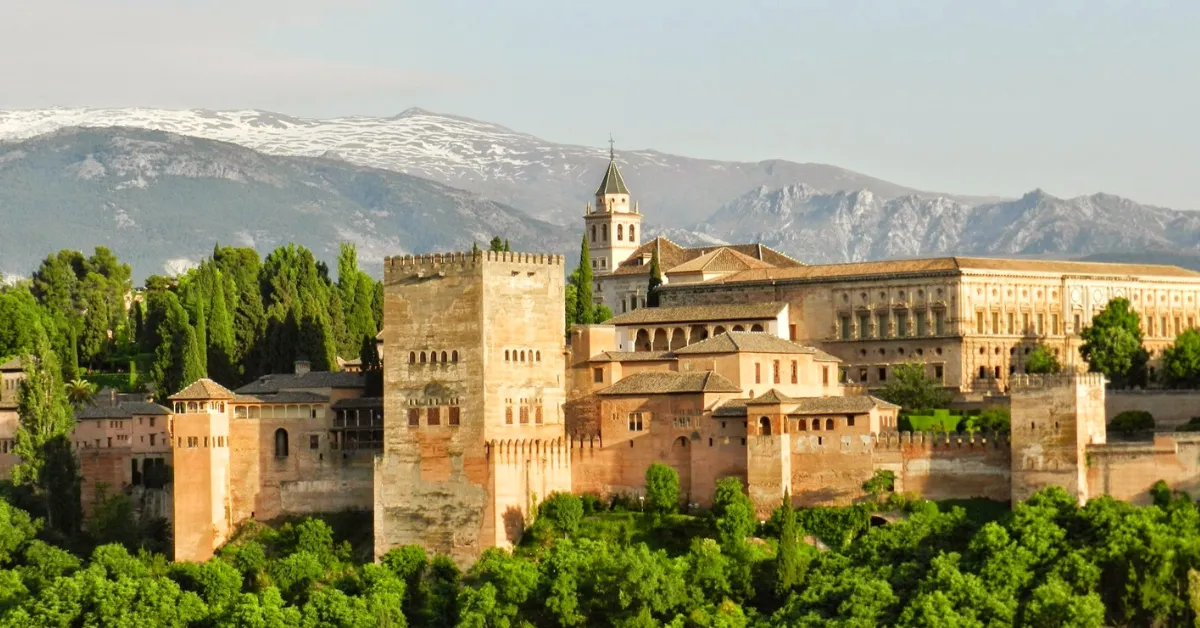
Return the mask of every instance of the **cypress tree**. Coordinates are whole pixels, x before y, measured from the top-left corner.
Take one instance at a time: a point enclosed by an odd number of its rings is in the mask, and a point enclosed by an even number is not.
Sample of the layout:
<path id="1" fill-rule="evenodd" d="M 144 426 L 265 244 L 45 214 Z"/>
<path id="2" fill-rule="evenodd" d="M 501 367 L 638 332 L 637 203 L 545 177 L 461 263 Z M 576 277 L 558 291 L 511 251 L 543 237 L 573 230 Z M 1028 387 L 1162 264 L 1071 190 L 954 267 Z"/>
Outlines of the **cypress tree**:
<path id="1" fill-rule="evenodd" d="M 480 253 L 480 249 L 477 241 L 473 242 L 472 254 L 476 254 Z"/>
<path id="2" fill-rule="evenodd" d="M 188 327 L 184 333 L 184 347 L 182 359 L 180 378 L 178 388 L 181 390 L 197 380 L 207 376 L 204 364 L 204 358 L 205 352 L 195 329 Z"/>
<path id="3" fill-rule="evenodd" d="M 647 307 L 659 307 L 659 298 L 658 289 L 663 283 L 661 270 L 658 255 L 658 249 L 656 246 L 653 250 L 650 264 L 647 299 Z"/>
<path id="4" fill-rule="evenodd" d="M 64 381 L 73 381 L 79 378 L 78 353 L 78 348 L 77 333 L 73 327 L 68 327 L 68 335 L 67 358 L 62 365 L 62 373 Z"/>
<path id="5" fill-rule="evenodd" d="M 509 243 L 508 239 L 505 239 L 503 245 L 503 251 L 506 252 L 511 252 L 510 244 Z"/>
<path id="6" fill-rule="evenodd" d="M 234 342 L 233 319 L 229 312 L 225 295 L 227 281 L 218 272 L 218 277 L 214 287 L 207 331 L 207 369 L 211 376 L 222 384 L 233 387 L 238 383 L 237 371 L 233 364 Z"/>
<path id="7" fill-rule="evenodd" d="M 199 301 L 196 306 L 193 327 L 193 332 L 195 336 L 198 349 L 194 358 L 199 361 L 201 371 L 207 376 L 208 365 L 207 358 L 208 337 L 207 330 L 206 313 L 203 301 Z"/>
<path id="8" fill-rule="evenodd" d="M 593 275 L 591 265 L 589 244 L 585 234 L 582 239 L 576 287 L 576 323 L 583 325 L 592 324 L 594 312 L 593 295 L 592 291 Z"/>
<path id="9" fill-rule="evenodd" d="M 775 560 L 776 584 L 776 593 L 780 599 L 786 600 L 792 590 L 799 582 L 803 574 L 804 567 L 802 563 L 799 545 L 799 530 L 797 524 L 795 511 L 791 504 L 790 492 L 786 491 L 781 506 L 783 517 L 780 540 Z"/>

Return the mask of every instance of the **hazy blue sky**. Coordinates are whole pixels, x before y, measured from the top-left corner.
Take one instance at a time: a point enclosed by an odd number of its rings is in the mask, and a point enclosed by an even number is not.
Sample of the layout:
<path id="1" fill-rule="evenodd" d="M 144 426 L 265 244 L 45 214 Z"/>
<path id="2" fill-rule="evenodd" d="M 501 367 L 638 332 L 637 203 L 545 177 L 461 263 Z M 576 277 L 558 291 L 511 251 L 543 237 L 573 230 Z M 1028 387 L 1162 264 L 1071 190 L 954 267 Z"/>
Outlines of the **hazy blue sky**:
<path id="1" fill-rule="evenodd" d="M 603 145 L 610 130 L 624 148 L 651 148 L 698 157 L 749 160 L 774 158 L 831 163 L 918 188 L 963 193 L 1017 195 L 1036 187 L 1064 196 L 1105 191 L 1178 208 L 1200 209 L 1200 1 L 1039 0 L 778 1 L 652 0 L 457 0 L 372 2 L 365 0 L 0 0 L 0 108 L 24 108 L 54 105 L 258 108 L 305 116 L 391 115 L 412 105 L 492 121 L 554 141 Z"/>

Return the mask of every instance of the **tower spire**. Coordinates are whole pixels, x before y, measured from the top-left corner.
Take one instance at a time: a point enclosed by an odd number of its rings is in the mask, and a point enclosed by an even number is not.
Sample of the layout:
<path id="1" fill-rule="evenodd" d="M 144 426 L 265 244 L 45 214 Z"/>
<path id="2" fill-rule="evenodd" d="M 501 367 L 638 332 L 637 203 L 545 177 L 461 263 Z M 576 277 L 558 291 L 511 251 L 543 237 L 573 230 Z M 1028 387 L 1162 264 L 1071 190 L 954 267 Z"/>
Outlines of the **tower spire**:
<path id="1" fill-rule="evenodd" d="M 615 142 L 610 131 L 609 145 L 610 143 L 610 162 L 615 161 Z"/>

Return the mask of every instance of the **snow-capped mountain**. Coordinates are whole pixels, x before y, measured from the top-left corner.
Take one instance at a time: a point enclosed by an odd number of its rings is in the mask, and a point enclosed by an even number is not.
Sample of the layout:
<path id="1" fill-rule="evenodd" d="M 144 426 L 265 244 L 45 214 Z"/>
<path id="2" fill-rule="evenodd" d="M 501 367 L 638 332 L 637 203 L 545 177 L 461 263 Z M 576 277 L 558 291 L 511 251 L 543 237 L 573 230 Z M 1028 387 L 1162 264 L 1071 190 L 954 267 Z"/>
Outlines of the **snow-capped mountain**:
<path id="1" fill-rule="evenodd" d="M 1105 193 L 1062 200 L 1037 189 L 1016 200 L 971 206 L 942 196 L 908 195 L 887 199 L 866 190 L 826 193 L 800 183 L 776 189 L 760 187 L 739 197 L 687 232 L 676 234 L 682 239 L 713 237 L 732 242 L 761 242 L 809 263 L 828 263 L 955 254 L 1008 256 L 1017 255 L 1068 257 L 1152 251 L 1200 251 L 1200 214 L 1144 205 Z"/>
<path id="2" fill-rule="evenodd" d="M 136 277 L 183 268 L 211 253 L 214 243 L 251 246 L 263 253 L 292 241 L 312 249 L 319 258 L 334 260 L 341 240 L 357 243 L 364 267 L 380 275 L 383 256 L 438 251 L 469 250 L 475 241 L 483 245 L 496 234 L 509 239 L 514 249 L 577 254 L 577 232 L 532 218 L 519 210 L 443 184 L 393 171 L 358 166 L 335 160 L 267 155 L 233 144 L 142 129 L 120 128 L 89 129 L 71 128 L 0 146 L 0 274 L 28 276 L 44 256 L 63 247 L 90 251 L 96 245 L 108 246 L 133 266 Z"/>
<path id="3" fill-rule="evenodd" d="M 53 109 L 0 111 L 0 140 L 18 140 L 66 127 L 129 126 L 230 142 L 273 155 L 318 156 L 341 159 L 353 164 L 397 171 L 438 181 L 517 207 L 540 219 L 575 227 L 602 176 L 608 159 L 608 149 L 554 143 L 487 122 L 411 109 L 389 118 L 359 117 L 308 119 L 255 110 L 229 111 L 143 109 Z M 882 198 L 914 194 L 915 190 L 836 167 L 774 160 L 752 163 L 692 159 L 648 150 L 619 150 L 618 155 L 623 174 L 649 223 L 665 226 L 683 226 L 700 221 L 747 190 L 760 186 L 776 187 L 801 182 L 826 191 L 865 189 Z"/>

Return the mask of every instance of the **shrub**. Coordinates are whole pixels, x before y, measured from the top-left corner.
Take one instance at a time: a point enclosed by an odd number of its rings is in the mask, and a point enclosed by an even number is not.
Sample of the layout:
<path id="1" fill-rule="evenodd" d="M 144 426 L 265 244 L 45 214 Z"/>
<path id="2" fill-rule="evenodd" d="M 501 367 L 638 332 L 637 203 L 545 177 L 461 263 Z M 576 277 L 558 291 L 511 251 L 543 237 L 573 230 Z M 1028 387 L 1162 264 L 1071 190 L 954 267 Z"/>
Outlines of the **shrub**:
<path id="1" fill-rule="evenodd" d="M 880 469 L 875 471 L 873 475 L 870 479 L 863 483 L 862 488 L 866 493 L 873 496 L 878 500 L 883 493 L 891 493 L 894 489 L 896 476 L 894 472 Z"/>
<path id="2" fill-rule="evenodd" d="M 678 506 L 680 494 L 680 484 L 678 474 L 672 467 L 657 462 L 650 465 L 646 472 L 645 479 L 645 494 L 646 506 L 651 510 L 658 513 L 667 513 L 674 512 Z"/>
<path id="3" fill-rule="evenodd" d="M 586 515 L 592 515 L 604 511 L 606 507 L 605 503 L 600 499 L 599 495 L 592 493 L 585 493 L 580 496 L 585 516 Z"/>
<path id="4" fill-rule="evenodd" d="M 978 416 L 973 419 L 971 423 L 973 428 L 977 430 L 1003 431 L 1007 431 L 1011 429 L 1011 413 L 1009 408 L 1004 406 L 990 406 L 982 411 Z"/>
<path id="5" fill-rule="evenodd" d="M 1191 432 L 1200 431 L 1200 417 L 1191 417 L 1187 423 L 1177 428 L 1177 431 L 1184 431 Z"/>
<path id="6" fill-rule="evenodd" d="M 1146 411 L 1134 410 L 1128 410 L 1120 413 L 1113 418 L 1107 426 L 1109 431 L 1117 432 L 1127 434 L 1140 431 L 1151 430 L 1155 427 L 1155 421 L 1151 413 Z"/>
<path id="7" fill-rule="evenodd" d="M 584 507 L 582 498 L 568 493 L 553 493 L 539 506 L 539 519 L 543 518 L 553 524 L 558 531 L 569 536 L 577 532 L 581 521 L 584 515 Z"/>

